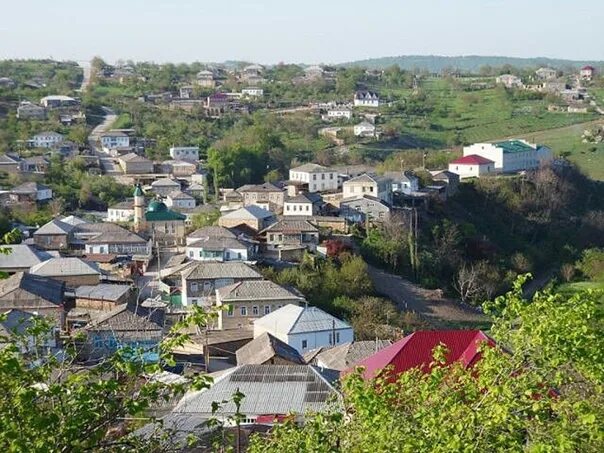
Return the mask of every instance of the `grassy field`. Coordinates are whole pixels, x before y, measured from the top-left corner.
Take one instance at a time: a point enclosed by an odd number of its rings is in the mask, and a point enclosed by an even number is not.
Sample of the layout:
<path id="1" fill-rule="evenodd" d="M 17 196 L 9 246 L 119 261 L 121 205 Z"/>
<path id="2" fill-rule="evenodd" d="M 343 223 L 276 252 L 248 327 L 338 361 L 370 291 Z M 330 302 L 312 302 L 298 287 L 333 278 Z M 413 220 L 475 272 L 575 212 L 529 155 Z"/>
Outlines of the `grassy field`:
<path id="1" fill-rule="evenodd" d="M 562 128 L 541 131 L 525 134 L 519 136 L 533 142 L 544 144 L 552 148 L 556 155 L 565 155 L 570 160 L 575 163 L 587 174 L 594 179 L 604 180 L 604 142 L 597 145 L 590 143 L 583 143 L 581 137 L 584 130 L 591 125 L 579 124 Z M 604 125 L 604 120 L 600 120 L 592 123 Z"/>

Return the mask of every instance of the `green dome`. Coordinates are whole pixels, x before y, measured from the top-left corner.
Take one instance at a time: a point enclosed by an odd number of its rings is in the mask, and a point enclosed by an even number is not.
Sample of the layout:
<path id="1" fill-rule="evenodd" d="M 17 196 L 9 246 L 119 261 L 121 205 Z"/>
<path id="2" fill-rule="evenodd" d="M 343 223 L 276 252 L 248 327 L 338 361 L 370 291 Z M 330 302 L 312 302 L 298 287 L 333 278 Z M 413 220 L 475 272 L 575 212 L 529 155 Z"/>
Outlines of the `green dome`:
<path id="1" fill-rule="evenodd" d="M 168 209 L 166 205 L 162 202 L 157 200 L 154 200 L 149 203 L 148 209 L 147 207 L 147 212 L 163 212 L 168 211 Z"/>

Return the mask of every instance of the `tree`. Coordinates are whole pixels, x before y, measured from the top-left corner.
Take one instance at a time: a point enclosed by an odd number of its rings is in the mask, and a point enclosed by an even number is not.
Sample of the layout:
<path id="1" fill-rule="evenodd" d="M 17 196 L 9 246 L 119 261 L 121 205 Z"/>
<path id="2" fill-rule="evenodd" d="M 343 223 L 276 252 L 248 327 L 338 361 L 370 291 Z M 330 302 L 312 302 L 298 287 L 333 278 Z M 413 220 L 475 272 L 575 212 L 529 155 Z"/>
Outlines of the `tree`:
<path id="1" fill-rule="evenodd" d="M 196 214 L 191 218 L 192 225 L 194 229 L 198 229 L 203 227 L 216 225 L 217 221 L 220 216 L 220 210 L 215 210 L 210 212 L 204 212 Z"/>
<path id="2" fill-rule="evenodd" d="M 302 427 L 289 423 L 276 427 L 268 437 L 253 436 L 250 448 L 251 453 L 293 451 L 301 452 L 390 451 L 477 451 L 601 451 L 604 447 L 601 418 L 604 414 L 602 387 L 604 380 L 604 338 L 601 334 L 604 318 L 601 308 L 603 293 L 586 292 L 570 296 L 553 293 L 538 294 L 529 302 L 522 299 L 521 279 L 513 291 L 484 307 L 495 320 L 491 333 L 497 343 L 493 347 L 482 346 L 481 359 L 472 367 L 464 367 L 457 363 L 445 366 L 443 346 L 435 348 L 433 366 L 427 373 L 412 369 L 391 380 L 386 374 L 371 380 L 364 380 L 358 372 L 344 377 L 342 401 L 333 403 L 337 409 L 321 414 L 308 415 Z"/>

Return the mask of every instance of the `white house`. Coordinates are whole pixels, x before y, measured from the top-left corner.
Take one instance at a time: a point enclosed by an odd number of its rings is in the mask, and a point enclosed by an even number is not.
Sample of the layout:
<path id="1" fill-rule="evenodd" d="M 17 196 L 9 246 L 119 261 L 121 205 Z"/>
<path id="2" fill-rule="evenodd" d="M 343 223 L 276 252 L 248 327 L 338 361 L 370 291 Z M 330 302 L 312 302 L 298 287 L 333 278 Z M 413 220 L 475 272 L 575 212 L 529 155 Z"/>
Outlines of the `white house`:
<path id="1" fill-rule="evenodd" d="M 188 147 L 171 147 L 169 150 L 170 156 L 175 160 L 182 160 L 191 162 L 195 162 L 199 160 L 199 147 L 195 146 L 190 146 Z"/>
<path id="2" fill-rule="evenodd" d="M 285 199 L 284 203 L 283 214 L 285 216 L 302 216 L 309 217 L 317 214 L 317 204 L 315 201 L 305 194 L 299 194 L 297 196 Z"/>
<path id="3" fill-rule="evenodd" d="M 376 131 L 376 126 L 371 123 L 367 121 L 364 121 L 354 126 L 354 135 L 358 137 L 375 137 Z"/>
<path id="4" fill-rule="evenodd" d="M 376 92 L 368 91 L 356 91 L 354 98 L 354 106 L 367 107 L 379 107 L 380 102 L 379 100 L 379 96 Z"/>
<path id="5" fill-rule="evenodd" d="M 353 198 L 361 198 L 366 195 L 372 196 L 390 204 L 392 203 L 392 180 L 388 177 L 365 173 L 361 175 L 344 182 L 342 188 L 343 199 Z"/>
<path id="6" fill-rule="evenodd" d="M 332 109 L 328 110 L 326 117 L 326 119 L 332 120 L 335 119 L 342 119 L 340 118 L 351 119 L 352 117 L 352 112 L 350 109 L 346 108 L 337 107 Z"/>
<path id="7" fill-rule="evenodd" d="M 299 353 L 304 353 L 310 350 L 322 347 L 334 346 L 353 341 L 354 335 L 352 327 L 347 323 L 331 315 L 316 307 L 305 307 L 292 304 L 288 304 L 254 321 L 254 339 L 266 332 L 270 334 L 296 349 Z"/>
<path id="8" fill-rule="evenodd" d="M 594 67 L 587 65 L 589 66 L 584 66 L 580 71 L 580 78 L 583 80 L 591 80 L 593 76 L 595 71 Z"/>
<path id="9" fill-rule="evenodd" d="M 130 140 L 129 136 L 125 133 L 120 131 L 109 131 L 101 134 L 100 139 L 103 150 L 107 152 L 119 148 L 126 148 L 130 146 Z"/>
<path id="10" fill-rule="evenodd" d="M 505 74 L 498 76 L 496 79 L 496 83 L 499 84 L 503 85 L 507 88 L 509 88 L 522 87 L 523 85 L 521 78 L 511 74 Z"/>
<path id="11" fill-rule="evenodd" d="M 460 179 L 478 177 L 493 173 L 495 170 L 495 162 L 479 155 L 468 155 L 454 160 L 449 163 L 448 171 L 459 175 Z"/>
<path id="12" fill-rule="evenodd" d="M 392 179 L 392 192 L 401 192 L 408 195 L 419 190 L 419 178 L 407 170 L 403 172 L 388 172 L 384 175 Z"/>
<path id="13" fill-rule="evenodd" d="M 64 137 L 62 134 L 52 131 L 47 131 L 36 134 L 32 137 L 31 142 L 32 146 L 36 148 L 51 148 L 60 143 L 64 141 Z"/>
<path id="14" fill-rule="evenodd" d="M 186 256 L 190 259 L 196 261 L 247 261 L 250 257 L 249 246 L 236 238 L 228 237 L 204 237 L 187 243 L 186 250 Z"/>
<path id="15" fill-rule="evenodd" d="M 243 88 L 240 93 L 244 96 L 251 97 L 262 97 L 263 95 L 263 89 L 261 88 L 253 87 L 249 87 L 247 88 Z"/>
<path id="16" fill-rule="evenodd" d="M 552 159 L 552 151 L 547 147 L 542 145 L 532 144 L 525 140 L 517 139 L 491 143 L 477 143 L 463 148 L 463 157 L 473 155 L 481 156 L 494 162 L 494 169 L 498 172 L 514 172 L 538 168 L 544 162 Z"/>
<path id="17" fill-rule="evenodd" d="M 107 221 L 112 223 L 119 222 L 128 222 L 134 219 L 134 205 L 132 200 L 118 203 L 109 207 L 107 213 Z"/>
<path id="18" fill-rule="evenodd" d="M 190 195 L 180 191 L 175 191 L 168 194 L 165 203 L 167 207 L 174 208 L 178 208 L 191 209 L 196 207 L 196 201 L 194 197 Z"/>
<path id="19" fill-rule="evenodd" d="M 290 181 L 308 184 L 308 191 L 311 192 L 337 190 L 338 186 L 338 175 L 337 171 L 331 169 L 314 163 L 308 163 L 289 170 L 289 177 Z"/>
<path id="20" fill-rule="evenodd" d="M 53 193 L 51 188 L 38 182 L 27 182 L 13 188 L 10 192 L 10 196 L 15 199 L 16 202 L 27 200 L 39 202 L 50 201 L 53 197 Z"/>

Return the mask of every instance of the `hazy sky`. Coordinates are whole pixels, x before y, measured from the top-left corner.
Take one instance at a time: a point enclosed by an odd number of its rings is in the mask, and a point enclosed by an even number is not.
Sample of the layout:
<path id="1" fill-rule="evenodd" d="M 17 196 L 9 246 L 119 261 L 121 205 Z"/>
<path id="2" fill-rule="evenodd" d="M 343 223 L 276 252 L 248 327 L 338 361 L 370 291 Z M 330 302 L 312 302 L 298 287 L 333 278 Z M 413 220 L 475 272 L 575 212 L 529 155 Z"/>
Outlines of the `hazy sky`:
<path id="1" fill-rule="evenodd" d="M 52 57 L 56 59 L 88 60 L 97 54 L 109 61 L 120 59 L 181 62 L 202 61 L 246 60 L 267 63 L 277 62 L 336 63 L 371 57 L 418 54 L 451 55 L 500 55 L 526 57 L 543 56 L 576 59 L 604 60 L 604 0 L 301 0 L 48 0 L 0 0 L 0 58 Z"/>

